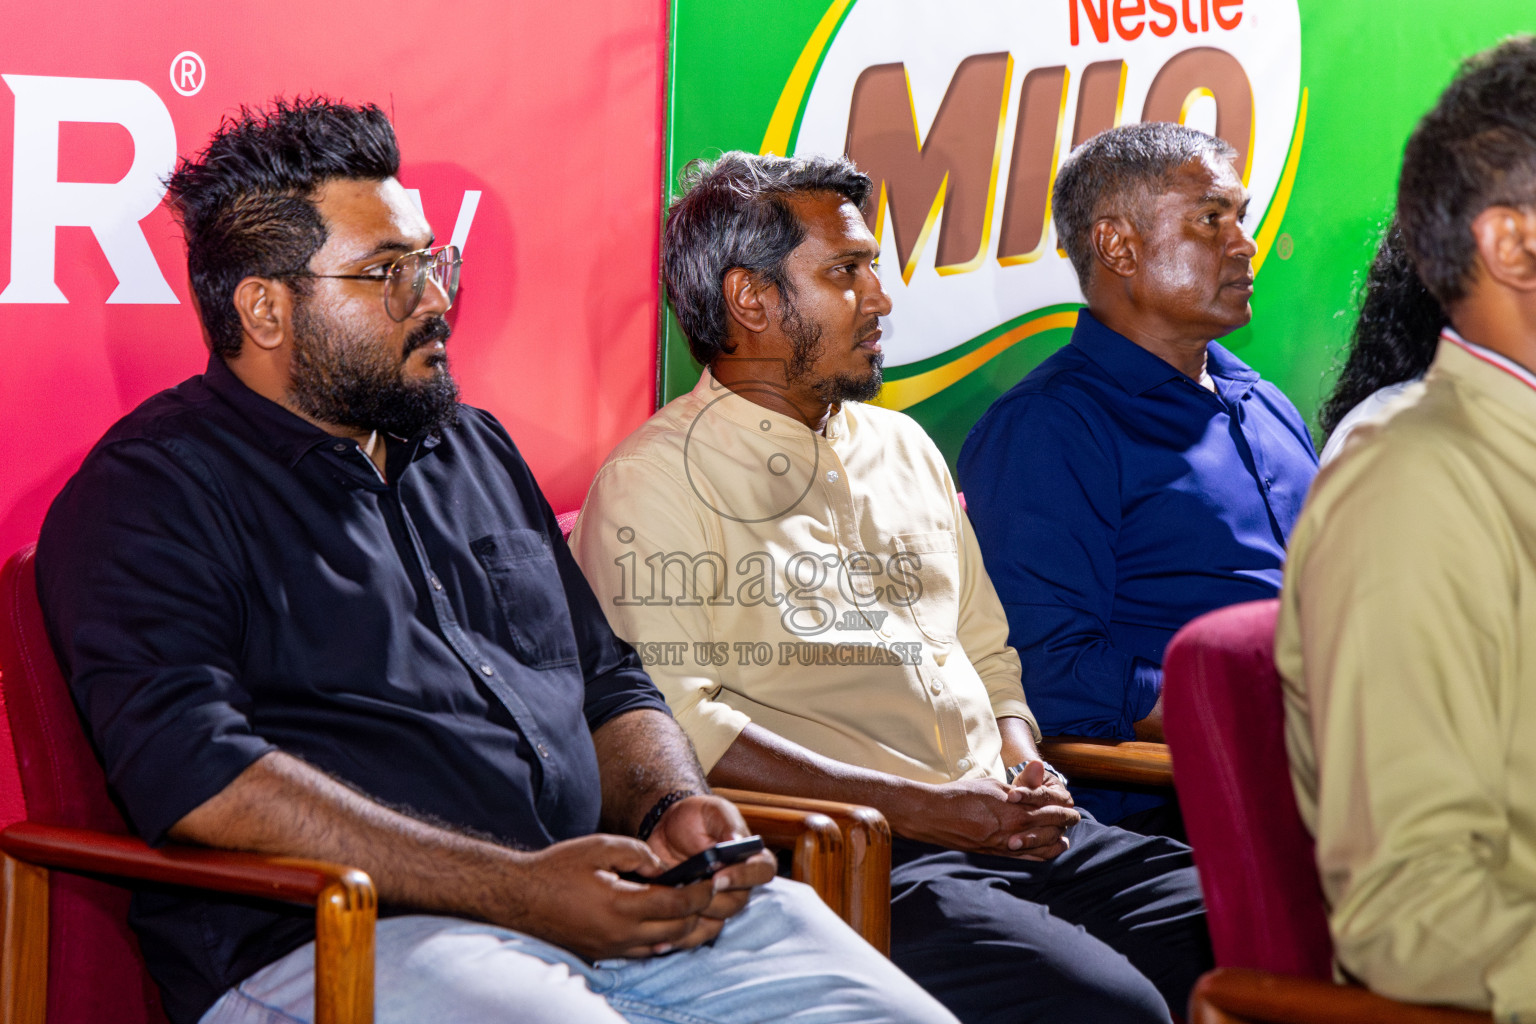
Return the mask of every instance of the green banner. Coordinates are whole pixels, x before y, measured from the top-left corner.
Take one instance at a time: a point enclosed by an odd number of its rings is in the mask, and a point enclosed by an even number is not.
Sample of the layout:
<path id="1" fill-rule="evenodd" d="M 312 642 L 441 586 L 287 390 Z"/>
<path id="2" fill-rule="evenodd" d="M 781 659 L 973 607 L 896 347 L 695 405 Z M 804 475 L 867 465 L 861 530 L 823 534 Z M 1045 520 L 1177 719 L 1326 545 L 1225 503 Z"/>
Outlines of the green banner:
<path id="1" fill-rule="evenodd" d="M 1290 396 L 1311 421 L 1345 352 L 1360 282 L 1393 204 L 1397 170 L 1406 136 L 1466 55 L 1536 26 L 1531 0 L 1481 0 L 1476 5 L 1424 0 L 852 0 L 673 0 L 665 180 L 674 186 L 687 162 L 731 149 L 788 154 L 847 152 L 877 181 L 870 221 L 882 245 L 882 279 L 895 304 L 884 335 L 887 384 L 878 401 L 917 417 L 952 461 L 968 429 L 991 401 L 1067 340 L 1081 294 L 1049 223 L 1048 189 L 1061 159 L 1078 141 L 1110 125 L 1139 120 L 1178 120 L 1222 136 L 1236 148 L 1253 198 L 1249 226 L 1259 246 L 1253 322 L 1222 341 Z M 700 373 L 673 318 L 663 313 L 661 380 L 664 401 L 690 389 Z"/>

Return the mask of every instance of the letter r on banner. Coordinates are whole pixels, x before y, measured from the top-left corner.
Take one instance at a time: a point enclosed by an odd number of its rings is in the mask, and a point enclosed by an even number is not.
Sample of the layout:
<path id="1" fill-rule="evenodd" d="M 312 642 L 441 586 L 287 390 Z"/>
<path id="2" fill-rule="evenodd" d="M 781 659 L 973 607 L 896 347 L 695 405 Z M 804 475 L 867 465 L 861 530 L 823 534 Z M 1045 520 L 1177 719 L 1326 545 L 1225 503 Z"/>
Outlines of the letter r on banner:
<path id="1" fill-rule="evenodd" d="M 2 75 L 15 97 L 11 259 L 11 281 L 0 295 L 0 303 L 67 303 L 55 280 L 55 228 L 62 226 L 90 227 L 119 282 L 107 303 L 176 304 L 178 300 L 162 275 L 138 222 L 156 208 L 164 192 L 159 180 L 173 168 L 177 154 L 174 124 L 160 96 L 140 81 L 128 80 Z M 117 123 L 128 131 L 134 143 L 133 163 L 117 183 L 79 183 L 58 181 L 59 125 L 63 121 Z"/>

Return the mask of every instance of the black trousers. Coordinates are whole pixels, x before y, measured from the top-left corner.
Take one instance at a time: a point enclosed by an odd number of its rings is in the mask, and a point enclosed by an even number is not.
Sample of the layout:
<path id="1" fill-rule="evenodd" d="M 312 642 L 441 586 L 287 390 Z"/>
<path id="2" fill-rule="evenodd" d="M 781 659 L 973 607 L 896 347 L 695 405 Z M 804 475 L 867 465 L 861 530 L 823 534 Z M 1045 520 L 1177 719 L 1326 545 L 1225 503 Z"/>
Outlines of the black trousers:
<path id="1" fill-rule="evenodd" d="M 1170 1011 L 1183 1016 L 1194 981 L 1213 964 L 1203 905 L 1189 847 L 1167 838 L 1141 836 L 1085 818 L 1070 830 L 1071 848 L 1053 861 L 1037 862 L 954 851 L 897 837 L 893 846 L 892 960 L 967 1024 L 1022 1024 L 1026 1022 L 1170 1022 Z"/>

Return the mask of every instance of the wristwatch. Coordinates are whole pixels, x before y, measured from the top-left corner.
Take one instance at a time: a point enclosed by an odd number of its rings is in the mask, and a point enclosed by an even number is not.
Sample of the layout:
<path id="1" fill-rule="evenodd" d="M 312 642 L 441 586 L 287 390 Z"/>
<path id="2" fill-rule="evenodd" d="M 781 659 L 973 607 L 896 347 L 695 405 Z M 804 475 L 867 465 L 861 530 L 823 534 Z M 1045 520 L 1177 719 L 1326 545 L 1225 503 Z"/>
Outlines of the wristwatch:
<path id="1" fill-rule="evenodd" d="M 1008 785 L 1012 785 L 1015 779 L 1024 769 L 1030 761 L 1026 760 L 1005 769 L 1005 774 Z M 1055 776 L 1065 788 L 1069 786 L 1068 780 L 1064 773 L 1057 769 L 1048 762 L 1041 759 L 1037 759 L 1044 765 L 1045 771 Z"/>

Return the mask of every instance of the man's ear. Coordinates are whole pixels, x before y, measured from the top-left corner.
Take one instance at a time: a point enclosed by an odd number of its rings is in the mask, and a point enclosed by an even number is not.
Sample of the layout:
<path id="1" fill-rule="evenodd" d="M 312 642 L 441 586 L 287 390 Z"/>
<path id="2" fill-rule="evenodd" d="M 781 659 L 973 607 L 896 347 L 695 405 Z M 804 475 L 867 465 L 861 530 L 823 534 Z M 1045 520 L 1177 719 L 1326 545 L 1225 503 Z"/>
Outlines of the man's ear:
<path id="1" fill-rule="evenodd" d="M 771 321 L 764 293 L 773 286 L 766 285 L 752 272 L 744 268 L 734 267 L 726 272 L 722 285 L 726 307 L 731 318 L 747 330 L 755 334 L 766 331 Z"/>
<path id="2" fill-rule="evenodd" d="M 245 338 L 262 350 L 276 350 L 291 336 L 292 293 L 287 286 L 274 279 L 253 276 L 242 279 L 235 288 L 233 302 L 239 316 Z"/>
<path id="3" fill-rule="evenodd" d="M 1500 205 L 1484 209 L 1473 221 L 1472 230 L 1480 260 L 1486 273 L 1501 285 L 1517 291 L 1536 292 L 1536 210 Z"/>
<path id="4" fill-rule="evenodd" d="M 1127 278 L 1134 276 L 1138 270 L 1141 240 L 1134 226 L 1123 216 L 1102 217 L 1092 225 L 1089 232 L 1089 242 L 1092 253 L 1098 263 L 1117 276 Z"/>

